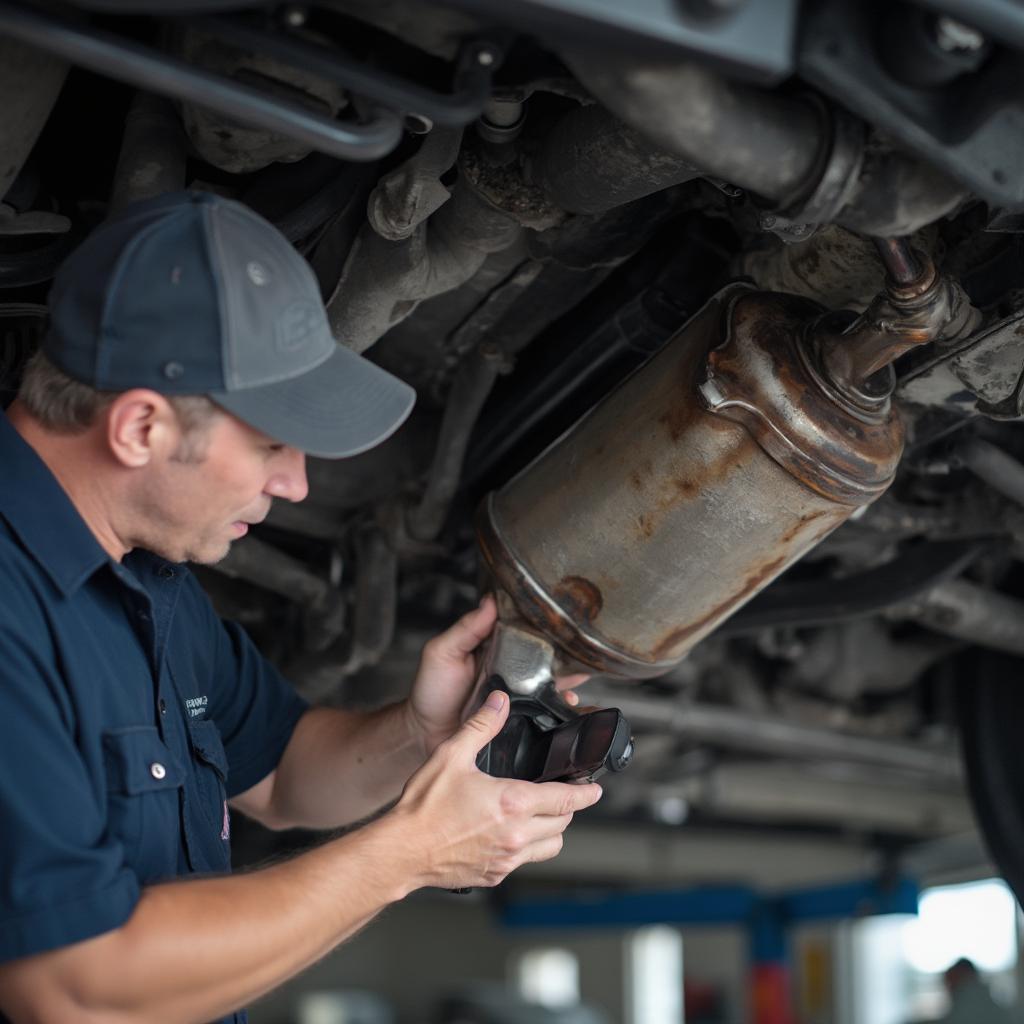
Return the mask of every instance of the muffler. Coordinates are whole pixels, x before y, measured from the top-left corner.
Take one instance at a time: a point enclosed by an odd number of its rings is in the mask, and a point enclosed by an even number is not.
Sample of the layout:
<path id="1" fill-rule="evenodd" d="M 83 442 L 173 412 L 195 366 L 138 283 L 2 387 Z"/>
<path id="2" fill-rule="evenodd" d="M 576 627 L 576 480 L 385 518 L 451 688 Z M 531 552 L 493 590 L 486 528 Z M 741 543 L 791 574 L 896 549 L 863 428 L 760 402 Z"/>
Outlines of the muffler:
<path id="1" fill-rule="evenodd" d="M 484 501 L 477 526 L 481 554 L 498 592 L 501 624 L 492 647 L 501 649 L 499 677 L 515 700 L 560 704 L 551 682 L 555 671 L 591 671 L 639 679 L 664 673 L 679 662 L 691 648 L 849 517 L 882 494 L 894 478 L 905 436 L 892 396 L 896 377 L 890 363 L 910 346 L 964 336 L 978 320 L 960 288 L 899 240 L 877 241 L 888 274 L 886 289 L 861 316 L 832 313 L 808 299 L 732 284 L 710 300 L 664 348 L 519 474 Z M 538 664 L 538 643 L 551 652 L 545 665 Z M 576 714 L 566 706 L 564 723 Z"/>

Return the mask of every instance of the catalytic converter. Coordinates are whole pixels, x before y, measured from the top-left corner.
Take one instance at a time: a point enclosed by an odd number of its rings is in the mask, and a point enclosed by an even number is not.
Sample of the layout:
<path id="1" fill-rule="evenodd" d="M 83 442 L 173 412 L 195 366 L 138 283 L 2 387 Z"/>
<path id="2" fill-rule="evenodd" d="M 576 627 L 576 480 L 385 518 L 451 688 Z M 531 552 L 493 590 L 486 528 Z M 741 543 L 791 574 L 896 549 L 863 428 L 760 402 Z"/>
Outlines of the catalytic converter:
<path id="1" fill-rule="evenodd" d="M 512 696 L 511 721 L 492 747 L 504 740 L 516 749 L 489 753 L 497 774 L 516 774 L 517 705 L 562 727 L 579 717 L 554 693 L 554 671 L 589 671 L 640 679 L 669 671 L 703 638 L 853 514 L 883 494 L 893 478 L 904 446 L 904 431 L 892 398 L 896 380 L 891 361 L 914 345 L 966 336 L 979 319 L 960 288 L 902 240 L 876 241 L 888 271 L 886 289 L 863 314 L 833 313 L 805 298 L 732 284 L 712 298 L 661 350 L 505 486 L 486 497 L 477 520 L 480 551 L 498 592 L 500 624 L 484 661 L 486 679 L 501 681 Z M 632 749 L 624 721 L 605 731 L 609 746 L 601 768 L 615 770 Z M 545 763 L 545 778 L 558 777 L 556 765 Z M 539 755 L 521 755 L 519 764 L 535 763 Z"/>

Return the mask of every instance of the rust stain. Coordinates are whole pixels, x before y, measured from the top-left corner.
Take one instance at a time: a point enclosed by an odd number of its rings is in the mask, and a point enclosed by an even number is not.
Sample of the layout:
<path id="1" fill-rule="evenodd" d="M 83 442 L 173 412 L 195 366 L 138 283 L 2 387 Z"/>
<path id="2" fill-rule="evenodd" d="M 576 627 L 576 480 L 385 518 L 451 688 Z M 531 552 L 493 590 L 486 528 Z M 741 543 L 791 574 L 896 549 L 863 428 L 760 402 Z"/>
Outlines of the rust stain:
<path id="1" fill-rule="evenodd" d="M 823 509 L 802 515 L 786 530 L 782 536 L 781 541 L 782 545 L 788 545 L 794 541 L 804 530 L 808 525 L 816 521 L 825 517 L 831 517 L 835 514 L 833 511 Z"/>
<path id="2" fill-rule="evenodd" d="M 646 484 L 654 475 L 654 466 L 651 458 L 644 458 L 629 471 L 628 476 L 628 482 L 631 487 L 638 492 L 642 493 Z M 630 454 L 629 461 L 634 462 L 633 454 Z"/>
<path id="3" fill-rule="evenodd" d="M 672 443 L 677 443 L 683 436 L 692 418 L 692 413 L 685 401 L 676 401 L 664 412 L 658 418 L 658 422 L 665 427 Z"/>
<path id="4" fill-rule="evenodd" d="M 745 431 L 730 422 L 731 435 L 728 447 L 710 461 L 696 465 L 685 475 L 671 477 L 666 480 L 662 496 L 656 507 L 657 513 L 664 513 L 672 508 L 692 501 L 705 491 L 721 484 L 736 474 L 744 471 L 753 458 L 764 457 L 754 439 Z M 707 419 L 712 419 L 711 414 L 707 414 Z"/>
<path id="5" fill-rule="evenodd" d="M 603 607 L 603 597 L 601 591 L 592 581 L 580 576 L 566 576 L 554 587 L 552 595 L 556 601 L 573 620 L 588 625 L 594 621 Z"/>
<path id="6" fill-rule="evenodd" d="M 482 556 L 497 582 L 512 600 L 517 610 L 526 622 L 556 643 L 567 656 L 598 671 L 622 672 L 624 666 L 618 659 L 592 646 L 569 617 L 570 609 L 553 608 L 545 602 L 539 601 L 530 583 L 496 534 L 485 512 L 482 508 L 477 520 L 477 535 Z M 600 588 L 584 578 L 569 576 L 561 582 L 570 584 L 569 591 L 586 603 L 595 616 L 603 604 Z M 632 656 L 632 652 L 627 650 L 625 655 Z"/>
<path id="7" fill-rule="evenodd" d="M 503 590 L 507 593 L 526 622 L 553 640 L 567 653 L 583 663 L 600 670 L 615 667 L 594 658 L 594 654 L 563 614 L 538 601 L 524 574 L 494 532 L 493 525 L 482 508 L 477 519 L 478 542 L 484 561 Z"/>
<path id="8" fill-rule="evenodd" d="M 686 500 L 690 500 L 695 497 L 700 493 L 701 487 L 700 482 L 694 479 L 685 479 L 675 478 L 670 481 L 672 487 L 680 499 Z"/>

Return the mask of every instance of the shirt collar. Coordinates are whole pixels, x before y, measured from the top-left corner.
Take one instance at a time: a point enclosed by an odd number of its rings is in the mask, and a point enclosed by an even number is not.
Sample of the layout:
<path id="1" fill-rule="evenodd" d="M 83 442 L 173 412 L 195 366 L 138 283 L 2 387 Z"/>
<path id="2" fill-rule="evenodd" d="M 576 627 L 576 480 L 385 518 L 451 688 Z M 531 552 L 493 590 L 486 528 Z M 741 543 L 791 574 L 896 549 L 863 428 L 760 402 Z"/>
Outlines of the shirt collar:
<path id="1" fill-rule="evenodd" d="M 65 597 L 71 596 L 101 565 L 112 561 L 82 518 L 66 492 L 39 456 L 15 429 L 5 414 L 0 414 L 0 464 L 3 468 L 4 484 L 0 491 L 0 513 L 28 551 L 46 572 Z"/>

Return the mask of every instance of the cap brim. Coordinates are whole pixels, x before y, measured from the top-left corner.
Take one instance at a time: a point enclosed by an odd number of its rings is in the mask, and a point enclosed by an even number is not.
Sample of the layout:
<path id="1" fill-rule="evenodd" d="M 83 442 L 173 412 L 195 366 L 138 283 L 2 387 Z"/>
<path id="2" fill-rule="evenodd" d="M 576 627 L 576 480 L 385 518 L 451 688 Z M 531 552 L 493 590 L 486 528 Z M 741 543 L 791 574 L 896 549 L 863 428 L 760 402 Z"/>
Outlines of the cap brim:
<path id="1" fill-rule="evenodd" d="M 311 455 L 326 458 L 339 458 L 357 455 L 379 444 L 396 431 L 409 415 L 415 402 L 415 391 L 406 383 L 344 346 L 338 345 L 334 353 L 324 362 L 302 375 L 277 383 L 237 391 L 209 393 L 210 398 L 245 422 L 273 438 Z"/>

